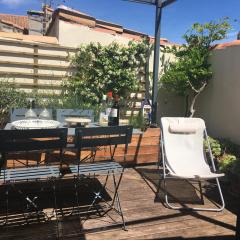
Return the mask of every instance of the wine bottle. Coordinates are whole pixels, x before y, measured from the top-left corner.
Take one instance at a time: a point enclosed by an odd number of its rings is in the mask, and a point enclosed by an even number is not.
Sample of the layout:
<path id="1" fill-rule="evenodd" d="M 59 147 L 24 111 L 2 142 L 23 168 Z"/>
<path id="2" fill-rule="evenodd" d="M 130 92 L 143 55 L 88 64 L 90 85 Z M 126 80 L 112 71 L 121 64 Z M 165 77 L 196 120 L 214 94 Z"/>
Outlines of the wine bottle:
<path id="1" fill-rule="evenodd" d="M 109 117 L 109 120 L 108 125 L 111 126 L 115 126 L 119 125 L 119 111 L 120 113 L 119 109 L 120 111 L 119 101 L 119 97 L 117 94 L 114 99 L 114 103 L 113 103 Z"/>
<path id="2" fill-rule="evenodd" d="M 112 92 L 108 92 L 107 95 L 107 102 L 106 106 L 107 104 L 106 109 L 106 115 L 109 117 L 111 110 L 113 100 L 112 97 Z"/>

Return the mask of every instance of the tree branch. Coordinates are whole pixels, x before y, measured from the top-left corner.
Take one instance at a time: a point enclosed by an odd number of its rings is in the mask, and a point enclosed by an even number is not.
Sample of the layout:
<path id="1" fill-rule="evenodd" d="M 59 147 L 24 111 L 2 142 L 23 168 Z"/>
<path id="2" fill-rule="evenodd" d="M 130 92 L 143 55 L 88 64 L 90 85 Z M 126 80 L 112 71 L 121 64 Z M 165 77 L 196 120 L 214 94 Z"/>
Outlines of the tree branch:
<path id="1" fill-rule="evenodd" d="M 204 89 L 206 87 L 207 83 L 205 82 L 202 87 L 198 90 L 192 100 L 190 107 L 190 113 L 191 113 L 189 117 L 190 117 L 190 118 L 194 116 L 195 111 L 194 106 L 197 98 Z"/>
<path id="2" fill-rule="evenodd" d="M 200 89 L 196 89 L 192 84 L 189 79 L 188 82 L 190 86 L 195 93 L 199 93 L 203 91 L 203 90 L 207 84 L 207 83 L 206 81 Z"/>

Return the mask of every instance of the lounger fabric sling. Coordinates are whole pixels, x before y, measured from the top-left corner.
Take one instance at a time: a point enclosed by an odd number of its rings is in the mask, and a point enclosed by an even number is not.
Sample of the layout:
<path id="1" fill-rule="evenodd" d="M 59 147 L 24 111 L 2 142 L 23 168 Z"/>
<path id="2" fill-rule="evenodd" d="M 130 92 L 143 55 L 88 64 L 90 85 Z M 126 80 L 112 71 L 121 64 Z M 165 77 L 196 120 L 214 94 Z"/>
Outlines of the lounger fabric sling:
<path id="1" fill-rule="evenodd" d="M 168 177 L 188 179 L 191 180 L 197 180 L 197 181 L 209 179 L 216 179 L 219 189 L 221 198 L 224 206 L 224 203 L 219 183 L 217 178 L 225 176 L 224 174 L 215 172 L 216 170 L 210 146 L 208 141 L 207 136 L 206 128 L 204 120 L 199 118 L 163 117 L 161 120 L 161 130 L 162 160 L 164 172 L 164 180 Z M 205 149 L 204 138 L 207 144 L 210 161 L 208 160 Z"/>

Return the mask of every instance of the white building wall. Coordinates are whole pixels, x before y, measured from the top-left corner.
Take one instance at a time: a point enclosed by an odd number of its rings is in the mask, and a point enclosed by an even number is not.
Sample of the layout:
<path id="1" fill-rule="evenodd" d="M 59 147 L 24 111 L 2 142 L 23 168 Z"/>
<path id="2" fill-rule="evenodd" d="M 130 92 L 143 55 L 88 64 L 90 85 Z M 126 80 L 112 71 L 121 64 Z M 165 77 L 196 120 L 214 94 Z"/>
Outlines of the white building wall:
<path id="1" fill-rule="evenodd" d="M 70 23 L 60 20 L 59 21 L 59 44 L 63 46 L 73 47 L 77 47 L 82 44 L 88 44 L 91 42 L 100 43 L 104 45 L 107 45 L 115 41 L 121 44 L 127 44 L 131 40 L 120 36 L 94 30 L 86 26 L 84 26 L 77 24 Z"/>
<path id="2" fill-rule="evenodd" d="M 206 120 L 207 126 L 211 135 L 222 138 L 227 138 L 239 144 L 240 144 L 240 75 L 240 45 L 235 46 L 231 46 L 223 49 L 218 49 L 214 50 L 211 60 L 214 76 L 205 90 L 198 101 L 196 107 L 198 116 L 202 117 Z"/>

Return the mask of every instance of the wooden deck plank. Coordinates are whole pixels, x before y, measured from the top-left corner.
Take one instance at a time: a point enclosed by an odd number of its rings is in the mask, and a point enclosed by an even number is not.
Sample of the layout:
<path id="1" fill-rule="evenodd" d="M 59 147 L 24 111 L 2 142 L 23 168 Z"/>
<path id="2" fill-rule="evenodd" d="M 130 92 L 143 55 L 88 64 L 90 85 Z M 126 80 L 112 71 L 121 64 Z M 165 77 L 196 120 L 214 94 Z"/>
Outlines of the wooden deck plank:
<path id="1" fill-rule="evenodd" d="M 96 219 L 90 219 L 83 223 L 79 221 L 78 217 L 65 219 L 59 222 L 61 239 L 106 240 L 116 239 L 116 240 L 163 239 L 212 239 L 222 237 L 233 237 L 235 228 L 236 216 L 226 209 L 222 212 L 182 212 L 173 210 L 166 208 L 160 201 L 156 201 L 155 196 L 156 182 L 158 178 L 156 166 L 151 166 L 147 167 L 141 167 L 137 169 L 126 169 L 120 188 L 120 195 L 122 207 L 127 225 L 128 231 L 123 231 L 119 225 L 115 228 L 105 228 L 113 223 L 109 217 L 104 217 Z M 15 239 L 37 240 L 44 239 L 56 239 L 57 234 L 54 222 L 43 224 L 36 224 L 14 228 L 9 228 L 8 232 L 2 231 L 0 236 L 0 240 Z M 80 233 L 81 229 L 92 229 L 94 228 L 101 228 L 101 231 Z M 116 218 L 120 223 L 120 218 L 111 212 L 111 216 Z M 143 178 L 143 173 L 147 173 L 148 180 Z M 206 205 L 209 206 L 213 204 L 206 199 Z M 109 190 L 111 190 L 111 180 L 110 178 Z M 98 179 L 103 182 L 103 176 Z"/>
<path id="2" fill-rule="evenodd" d="M 218 234 L 220 231 L 227 232 L 232 235 L 234 234 L 233 230 L 229 230 L 225 231 L 225 228 L 214 224 L 211 224 L 203 220 L 196 219 L 191 219 L 179 221 L 166 222 L 158 221 L 153 223 L 155 224 L 147 225 L 142 224 L 138 226 L 129 227 L 128 231 L 123 231 L 119 232 L 119 231 L 106 232 L 95 234 L 87 234 L 85 238 L 90 240 L 105 239 L 114 239 L 118 240 L 129 239 L 155 239 L 161 237 L 182 237 L 184 232 L 184 238 L 193 237 L 197 237 L 202 236 L 206 237 Z M 220 218 L 216 216 L 215 219 L 222 221 L 228 224 L 232 222 L 234 218 L 223 216 Z"/>

